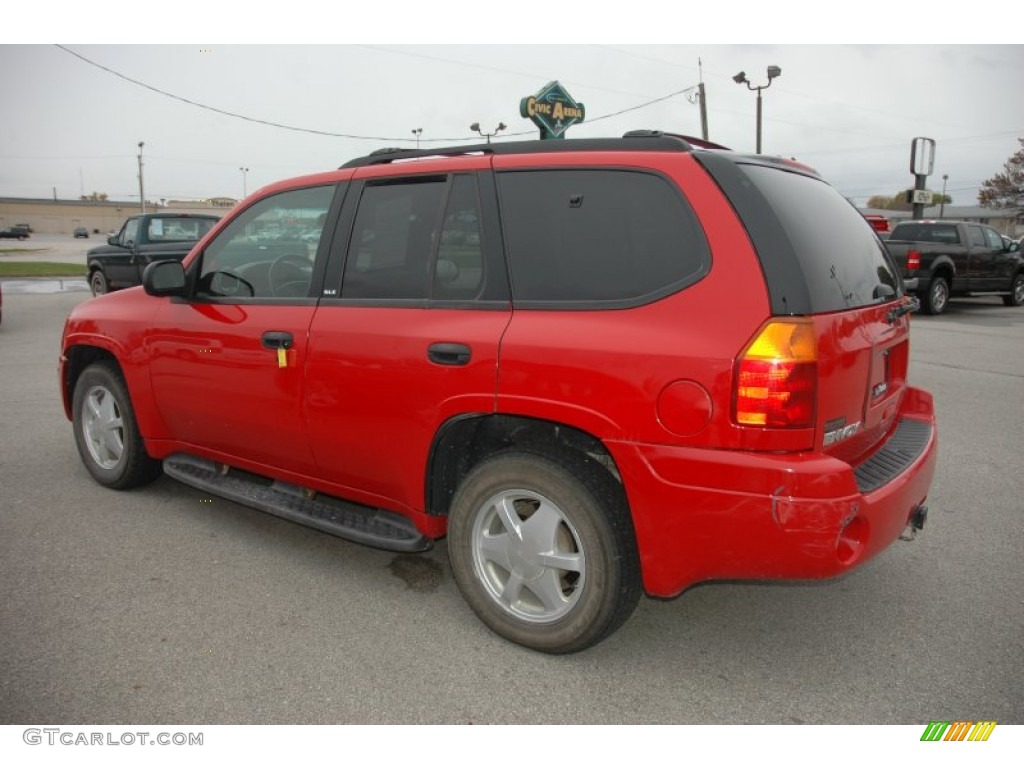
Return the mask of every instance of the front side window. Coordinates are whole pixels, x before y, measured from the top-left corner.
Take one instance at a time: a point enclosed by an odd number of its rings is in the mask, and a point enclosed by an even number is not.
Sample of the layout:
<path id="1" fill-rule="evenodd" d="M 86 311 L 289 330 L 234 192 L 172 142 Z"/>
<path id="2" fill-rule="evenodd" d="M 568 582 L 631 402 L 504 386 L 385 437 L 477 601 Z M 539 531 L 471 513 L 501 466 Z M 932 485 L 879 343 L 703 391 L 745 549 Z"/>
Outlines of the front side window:
<path id="1" fill-rule="evenodd" d="M 1001 251 L 1005 248 L 1002 237 L 994 230 L 985 227 L 983 230 L 988 242 L 989 247 L 997 251 Z"/>
<path id="2" fill-rule="evenodd" d="M 122 245 L 127 246 L 132 246 L 137 242 L 139 225 L 139 219 L 131 219 L 126 223 L 122 239 Z"/>
<path id="3" fill-rule="evenodd" d="M 233 220 L 204 251 L 196 292 L 199 297 L 268 298 L 294 298 L 307 296 L 310 288 L 316 251 L 334 193 L 333 185 L 288 191 L 260 200 Z"/>

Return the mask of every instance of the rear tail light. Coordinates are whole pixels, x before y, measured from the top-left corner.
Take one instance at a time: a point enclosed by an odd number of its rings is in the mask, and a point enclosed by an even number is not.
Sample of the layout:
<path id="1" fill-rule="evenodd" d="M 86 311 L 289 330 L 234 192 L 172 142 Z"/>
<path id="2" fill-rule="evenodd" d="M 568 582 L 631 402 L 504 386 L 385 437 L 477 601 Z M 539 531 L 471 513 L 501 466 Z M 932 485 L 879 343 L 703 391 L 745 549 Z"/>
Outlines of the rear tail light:
<path id="1" fill-rule="evenodd" d="M 765 324 L 737 360 L 736 367 L 733 417 L 736 423 L 746 426 L 800 428 L 812 427 L 814 423 L 817 382 L 817 351 L 813 326 L 810 320 L 801 319 L 772 320 Z"/>
<path id="2" fill-rule="evenodd" d="M 909 250 L 907 257 L 907 270 L 916 270 L 920 268 L 920 253 L 914 250 Z"/>

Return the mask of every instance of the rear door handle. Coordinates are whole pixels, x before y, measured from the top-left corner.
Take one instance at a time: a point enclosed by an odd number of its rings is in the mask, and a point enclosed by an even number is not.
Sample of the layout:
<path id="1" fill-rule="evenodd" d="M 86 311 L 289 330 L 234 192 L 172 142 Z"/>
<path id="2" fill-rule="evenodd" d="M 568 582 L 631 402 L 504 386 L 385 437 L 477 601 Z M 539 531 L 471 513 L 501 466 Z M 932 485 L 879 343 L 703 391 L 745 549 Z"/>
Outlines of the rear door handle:
<path id="1" fill-rule="evenodd" d="M 261 341 L 263 347 L 274 350 L 279 349 L 287 350 L 292 348 L 294 341 L 292 334 L 290 332 L 276 331 L 268 331 L 262 334 Z"/>
<path id="2" fill-rule="evenodd" d="M 440 365 L 459 366 L 467 365 L 471 359 L 471 348 L 467 345 L 459 343 L 433 343 L 428 348 L 428 357 L 430 361 Z"/>

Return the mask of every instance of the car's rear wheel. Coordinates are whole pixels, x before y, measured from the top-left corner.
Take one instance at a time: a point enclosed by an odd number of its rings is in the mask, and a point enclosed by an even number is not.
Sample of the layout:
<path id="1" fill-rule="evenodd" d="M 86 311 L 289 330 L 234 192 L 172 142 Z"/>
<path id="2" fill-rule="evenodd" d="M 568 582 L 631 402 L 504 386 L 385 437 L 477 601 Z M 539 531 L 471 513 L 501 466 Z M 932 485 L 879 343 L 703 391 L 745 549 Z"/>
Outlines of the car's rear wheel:
<path id="1" fill-rule="evenodd" d="M 1024 305 L 1024 273 L 1018 273 L 1014 278 L 1011 288 L 1010 294 L 1002 297 L 1003 301 L 1006 306 L 1020 306 Z"/>
<path id="2" fill-rule="evenodd" d="M 928 288 L 922 307 L 926 314 L 935 315 L 941 314 L 947 308 L 950 294 L 949 289 L 949 285 L 945 278 L 940 276 L 936 276 L 932 280 Z"/>
<path id="3" fill-rule="evenodd" d="M 77 447 L 84 464 L 92 476 L 102 485 L 117 489 L 126 489 L 150 482 L 160 475 L 162 468 L 160 462 L 153 460 L 146 452 L 137 424 L 126 385 L 120 373 L 112 363 L 100 362 L 91 365 L 84 370 L 76 382 L 73 397 L 73 427 Z"/>
<path id="4" fill-rule="evenodd" d="M 108 282 L 102 270 L 96 269 L 91 273 L 89 281 L 91 291 L 94 296 L 98 296 L 109 292 L 109 287 Z"/>
<path id="5" fill-rule="evenodd" d="M 456 583 L 472 609 L 489 628 L 508 640 L 547 653 L 566 653 L 582 650 L 606 638 L 632 614 L 641 594 L 640 572 L 634 533 L 622 490 L 601 465 L 571 454 L 538 454 L 512 450 L 492 456 L 471 470 L 453 499 L 449 522 L 449 555 Z"/>

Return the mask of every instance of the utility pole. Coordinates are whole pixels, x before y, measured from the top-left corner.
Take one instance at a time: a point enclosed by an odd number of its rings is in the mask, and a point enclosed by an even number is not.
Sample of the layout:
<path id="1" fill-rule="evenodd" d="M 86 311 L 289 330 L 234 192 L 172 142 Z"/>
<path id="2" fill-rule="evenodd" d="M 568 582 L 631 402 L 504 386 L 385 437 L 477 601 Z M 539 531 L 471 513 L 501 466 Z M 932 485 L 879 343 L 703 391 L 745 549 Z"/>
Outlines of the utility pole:
<path id="1" fill-rule="evenodd" d="M 702 137 L 705 141 L 709 140 L 708 122 L 707 113 L 705 85 L 703 79 L 701 58 L 698 59 L 699 77 L 699 97 L 702 133 Z"/>
<path id="2" fill-rule="evenodd" d="M 138 167 L 139 187 L 140 191 L 141 211 L 144 215 L 146 212 L 146 205 L 144 193 L 143 170 L 143 152 L 144 142 L 140 141 L 138 144 L 139 151 L 138 158 Z"/>

